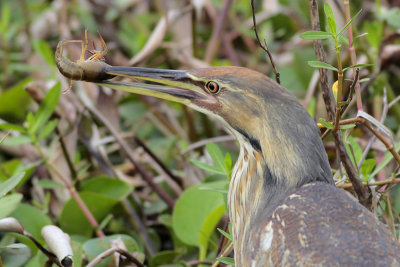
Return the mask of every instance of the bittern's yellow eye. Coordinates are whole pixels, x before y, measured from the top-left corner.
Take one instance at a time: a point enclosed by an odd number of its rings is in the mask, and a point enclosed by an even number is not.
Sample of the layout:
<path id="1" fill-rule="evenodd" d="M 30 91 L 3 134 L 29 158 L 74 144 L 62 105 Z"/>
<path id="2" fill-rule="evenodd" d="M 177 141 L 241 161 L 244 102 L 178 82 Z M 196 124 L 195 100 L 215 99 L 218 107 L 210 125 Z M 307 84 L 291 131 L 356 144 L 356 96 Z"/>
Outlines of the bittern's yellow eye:
<path id="1" fill-rule="evenodd" d="M 213 94 L 215 94 L 219 93 L 220 89 L 219 85 L 217 85 L 219 84 L 213 81 L 208 81 L 210 82 L 207 82 L 206 86 L 207 90 Z"/>

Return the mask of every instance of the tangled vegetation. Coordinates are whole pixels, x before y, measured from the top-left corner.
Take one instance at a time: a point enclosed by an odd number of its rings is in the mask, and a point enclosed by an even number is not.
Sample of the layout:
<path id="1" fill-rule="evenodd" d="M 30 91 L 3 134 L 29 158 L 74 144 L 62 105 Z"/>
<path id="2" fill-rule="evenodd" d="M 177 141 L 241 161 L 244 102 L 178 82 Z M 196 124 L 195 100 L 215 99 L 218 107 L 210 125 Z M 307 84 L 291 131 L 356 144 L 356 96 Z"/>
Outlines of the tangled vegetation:
<path id="1" fill-rule="evenodd" d="M 22 1 L 1 0 L 0 8 L 0 266 L 72 266 L 145 266 L 220 266 L 233 264 L 226 198 L 231 171 L 238 154 L 238 148 L 234 140 L 219 123 L 182 105 L 147 97 L 118 92 L 89 83 L 68 81 L 57 70 L 54 55 L 58 40 L 84 40 L 87 28 L 90 50 L 101 50 L 101 37 L 107 46 L 106 62 L 111 65 L 177 69 L 187 69 L 211 66 L 234 65 L 255 69 L 275 79 L 279 75 L 280 83 L 299 98 L 304 106 L 319 125 L 337 186 L 351 193 L 366 206 L 398 237 L 400 218 L 399 176 L 400 122 L 400 10 L 398 1 L 319 1 L 319 9 L 311 1 L 266 0 L 254 1 L 254 15 L 251 0 L 91 1 L 42 0 Z M 81 56 L 81 43 L 67 43 L 63 53 L 73 61 Z M 257 39 L 252 23 L 257 23 Z M 268 54 L 266 50 L 273 56 L 274 69 Z"/>

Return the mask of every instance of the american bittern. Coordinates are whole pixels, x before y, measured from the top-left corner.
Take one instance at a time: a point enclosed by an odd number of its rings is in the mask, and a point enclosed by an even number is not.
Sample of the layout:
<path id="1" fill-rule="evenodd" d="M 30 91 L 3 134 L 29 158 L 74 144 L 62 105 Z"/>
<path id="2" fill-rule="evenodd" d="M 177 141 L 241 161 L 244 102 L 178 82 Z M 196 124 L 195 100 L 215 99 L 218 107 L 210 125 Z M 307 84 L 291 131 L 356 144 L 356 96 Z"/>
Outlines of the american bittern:
<path id="1" fill-rule="evenodd" d="M 255 71 L 238 67 L 222 67 L 188 70 L 168 70 L 111 66 L 99 61 L 95 69 L 88 69 L 84 66 L 80 66 L 81 80 L 87 80 L 111 88 L 156 97 L 181 103 L 215 118 L 224 124 L 237 139 L 240 145 L 240 154 L 233 171 L 228 193 L 229 213 L 232 226 L 236 266 L 400 266 L 399 247 L 391 234 L 370 212 L 341 190 L 337 189 L 334 185 L 329 163 L 315 123 L 295 97 L 284 88 L 267 77 Z M 153 82 L 150 84 L 102 80 L 114 76 L 121 76 Z M 91 72 L 90 77 L 84 75 Z"/>

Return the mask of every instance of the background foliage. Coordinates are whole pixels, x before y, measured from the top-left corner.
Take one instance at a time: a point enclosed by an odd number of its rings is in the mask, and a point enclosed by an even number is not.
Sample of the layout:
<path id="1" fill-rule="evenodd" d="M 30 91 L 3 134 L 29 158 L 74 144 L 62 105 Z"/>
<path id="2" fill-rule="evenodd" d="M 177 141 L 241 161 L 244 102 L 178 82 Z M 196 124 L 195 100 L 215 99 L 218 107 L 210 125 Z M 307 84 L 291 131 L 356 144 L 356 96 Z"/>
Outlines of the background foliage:
<path id="1" fill-rule="evenodd" d="M 147 97 L 125 94 L 82 82 L 74 82 L 71 91 L 69 81 L 62 77 L 55 66 L 54 51 L 59 40 L 83 40 L 85 28 L 89 30 L 89 39 L 99 48 L 100 41 L 96 31 L 104 38 L 109 50 L 106 60 L 109 64 L 181 69 L 226 65 L 238 65 L 254 69 L 273 77 L 273 73 L 266 54 L 256 43 L 252 26 L 250 0 L 132 1 L 1 0 L 0 20 L 0 219 L 14 216 L 41 245 L 47 245 L 39 232 L 44 225 L 55 224 L 71 236 L 75 267 L 84 265 L 111 246 L 109 241 L 121 238 L 124 249 L 149 266 L 195 266 L 201 263 L 211 265 L 224 249 L 229 257 L 229 231 L 227 226 L 226 195 L 231 170 L 238 153 L 237 145 L 220 124 L 183 106 Z M 350 1 L 351 15 L 363 10 L 352 24 L 358 64 L 364 64 L 360 71 L 361 87 L 364 111 L 383 123 L 392 133 L 385 137 L 398 149 L 400 109 L 398 98 L 400 84 L 400 44 L 399 39 L 400 17 L 399 0 L 382 1 Z M 259 35 L 267 42 L 281 76 L 282 84 L 298 97 L 314 118 L 329 129 L 325 108 L 317 84 L 319 67 L 328 67 L 316 61 L 311 39 L 331 37 L 325 34 L 300 38 L 300 34 L 311 29 L 308 1 L 265 0 L 255 1 Z M 386 148 L 362 125 L 343 131 L 349 154 L 363 182 L 373 183 L 373 211 L 397 237 L 400 207 L 398 166 Z M 43 266 L 47 258 L 26 236 L 15 233 L 0 233 L 0 262 L 7 266 Z M 348 39 L 343 35 L 337 40 L 323 40 L 331 70 L 338 67 L 336 53 L 338 49 L 343 67 L 351 66 Z M 338 186 L 352 192 L 347 176 L 338 163 L 332 137 L 328 134 L 324 141 Z M 320 1 L 321 31 L 333 32 L 324 14 L 323 2 L 329 3 L 338 29 L 346 25 L 343 2 L 333 1 Z M 80 45 L 71 43 L 65 49 L 72 60 L 80 57 Z M 347 97 L 352 78 L 350 70 L 344 75 L 343 94 Z M 357 111 L 353 100 L 344 118 L 355 118 Z M 103 261 L 97 266 L 117 266 L 117 256 Z M 337 80 L 336 71 L 330 71 L 330 86 Z M 83 201 L 94 218 L 90 219 L 79 200 Z M 11 247 L 15 243 L 23 243 L 27 246 Z M 222 262 L 231 263 L 230 258 L 221 258 Z M 155 186 L 146 182 L 146 177 L 153 181 Z M 215 231 L 217 226 L 226 230 Z"/>

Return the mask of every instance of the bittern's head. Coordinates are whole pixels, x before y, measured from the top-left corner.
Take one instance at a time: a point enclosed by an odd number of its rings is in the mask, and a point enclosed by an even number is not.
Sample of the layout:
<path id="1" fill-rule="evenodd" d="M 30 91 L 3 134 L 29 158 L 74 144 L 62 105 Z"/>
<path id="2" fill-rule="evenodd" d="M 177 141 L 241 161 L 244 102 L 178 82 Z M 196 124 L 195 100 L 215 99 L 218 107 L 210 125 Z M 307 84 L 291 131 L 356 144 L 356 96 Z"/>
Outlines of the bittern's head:
<path id="1" fill-rule="evenodd" d="M 261 154 L 267 164 L 272 176 L 277 180 L 285 179 L 290 183 L 301 184 L 308 180 L 331 180 L 330 171 L 325 152 L 318 134 L 316 126 L 312 119 L 300 104 L 288 91 L 261 73 L 240 67 L 220 67 L 190 70 L 165 70 L 141 68 L 117 67 L 108 67 L 104 70 L 109 74 L 143 80 L 151 82 L 151 84 L 104 81 L 100 83 L 105 86 L 140 94 L 153 96 L 182 103 L 199 111 L 216 118 L 227 126 L 238 139 L 241 145 Z M 295 179 L 289 179 L 292 175 L 302 176 Z"/>

